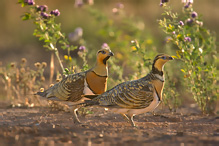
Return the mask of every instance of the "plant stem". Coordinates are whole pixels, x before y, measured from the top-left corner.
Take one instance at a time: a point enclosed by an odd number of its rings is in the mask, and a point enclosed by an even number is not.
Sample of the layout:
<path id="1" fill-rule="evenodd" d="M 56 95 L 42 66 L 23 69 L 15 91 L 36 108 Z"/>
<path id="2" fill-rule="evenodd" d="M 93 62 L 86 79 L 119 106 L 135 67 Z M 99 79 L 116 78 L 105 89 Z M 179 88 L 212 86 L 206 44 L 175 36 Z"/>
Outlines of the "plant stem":
<path id="1" fill-rule="evenodd" d="M 65 72 L 63 71 L 65 71 L 61 60 L 59 56 L 59 53 L 57 48 L 53 49 L 55 50 L 55 54 L 58 60 L 63 73 Z"/>
<path id="2" fill-rule="evenodd" d="M 51 85 L 52 81 L 54 74 L 54 52 L 51 52 L 51 56 L 50 65 L 50 83 Z"/>

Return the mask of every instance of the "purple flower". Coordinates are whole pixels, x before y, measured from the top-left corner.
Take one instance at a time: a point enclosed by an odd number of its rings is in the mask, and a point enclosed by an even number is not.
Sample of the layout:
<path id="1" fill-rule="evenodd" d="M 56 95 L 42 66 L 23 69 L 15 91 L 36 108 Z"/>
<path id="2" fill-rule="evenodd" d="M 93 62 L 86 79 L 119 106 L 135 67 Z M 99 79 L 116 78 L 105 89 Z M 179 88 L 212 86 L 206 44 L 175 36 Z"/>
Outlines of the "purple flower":
<path id="1" fill-rule="evenodd" d="M 160 7 L 163 7 L 163 3 L 160 3 Z"/>
<path id="2" fill-rule="evenodd" d="M 188 3 L 192 4 L 193 2 L 193 0 L 188 0 Z"/>
<path id="3" fill-rule="evenodd" d="M 117 3 L 117 5 L 116 5 L 118 9 L 123 9 L 124 7 L 125 6 L 121 3 Z"/>
<path id="4" fill-rule="evenodd" d="M 47 11 L 48 11 L 48 6 L 46 5 L 41 5 L 40 7 L 39 5 L 39 10 L 44 12 Z"/>
<path id="5" fill-rule="evenodd" d="M 83 0 L 75 0 L 75 7 L 82 7 L 83 5 Z"/>
<path id="6" fill-rule="evenodd" d="M 59 10 L 57 9 L 50 12 L 51 15 L 59 16 L 60 14 Z"/>
<path id="7" fill-rule="evenodd" d="M 103 43 L 101 47 L 102 49 L 109 48 L 110 48 L 107 43 Z"/>
<path id="8" fill-rule="evenodd" d="M 186 42 L 191 42 L 191 38 L 189 37 L 185 37 L 184 40 Z"/>
<path id="9" fill-rule="evenodd" d="M 193 21 L 193 19 L 190 19 L 190 18 L 186 20 L 186 24 L 188 25 L 192 25 Z"/>
<path id="10" fill-rule="evenodd" d="M 192 12 L 191 17 L 194 18 L 195 18 L 199 15 L 195 12 L 196 11 Z"/>
<path id="11" fill-rule="evenodd" d="M 83 35 L 83 29 L 81 27 L 77 27 L 74 31 L 74 32 L 69 33 L 68 37 L 71 42 L 73 42 L 77 41 L 81 39 Z"/>
<path id="12" fill-rule="evenodd" d="M 84 52 L 86 49 L 86 47 L 84 46 L 80 46 L 79 49 L 79 51 Z"/>
<path id="13" fill-rule="evenodd" d="M 183 7 L 186 9 L 190 7 L 191 3 L 189 2 Z"/>
<path id="14" fill-rule="evenodd" d="M 160 3 L 161 8 L 165 2 L 166 3 L 170 1 L 168 0 L 161 0 Z"/>
<path id="15" fill-rule="evenodd" d="M 39 6 L 37 5 L 36 7 L 37 11 L 42 11 L 43 12 L 48 11 L 48 9 L 47 5 L 43 5 Z"/>
<path id="16" fill-rule="evenodd" d="M 179 21 L 179 25 L 181 26 L 185 26 L 184 25 L 183 21 Z"/>
<path id="17" fill-rule="evenodd" d="M 24 3 L 27 3 L 29 5 L 34 5 L 35 4 L 34 0 L 24 0 Z"/>
<path id="18" fill-rule="evenodd" d="M 175 35 L 176 33 L 177 32 L 173 31 L 172 34 Z"/>
<path id="19" fill-rule="evenodd" d="M 165 3 L 170 1 L 169 0 L 161 0 L 161 3 Z"/>
<path id="20" fill-rule="evenodd" d="M 47 19 L 51 16 L 50 15 L 44 12 L 41 12 L 41 16 L 45 19 Z"/>
<path id="21" fill-rule="evenodd" d="M 189 9 L 189 6 L 191 5 L 187 4 L 183 7 L 187 9 L 188 7 Z"/>

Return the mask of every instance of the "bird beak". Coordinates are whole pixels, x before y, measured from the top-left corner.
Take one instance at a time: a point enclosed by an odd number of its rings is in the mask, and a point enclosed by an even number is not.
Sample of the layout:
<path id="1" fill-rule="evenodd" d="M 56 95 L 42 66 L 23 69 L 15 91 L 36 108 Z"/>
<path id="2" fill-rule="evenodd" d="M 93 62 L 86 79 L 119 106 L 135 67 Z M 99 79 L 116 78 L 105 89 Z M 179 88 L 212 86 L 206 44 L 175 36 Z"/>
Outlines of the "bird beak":
<path id="1" fill-rule="evenodd" d="M 114 56 L 114 53 L 113 52 L 109 52 L 108 56 Z"/>
<path id="2" fill-rule="evenodd" d="M 174 58 L 170 56 L 169 59 L 169 60 L 173 60 Z"/>

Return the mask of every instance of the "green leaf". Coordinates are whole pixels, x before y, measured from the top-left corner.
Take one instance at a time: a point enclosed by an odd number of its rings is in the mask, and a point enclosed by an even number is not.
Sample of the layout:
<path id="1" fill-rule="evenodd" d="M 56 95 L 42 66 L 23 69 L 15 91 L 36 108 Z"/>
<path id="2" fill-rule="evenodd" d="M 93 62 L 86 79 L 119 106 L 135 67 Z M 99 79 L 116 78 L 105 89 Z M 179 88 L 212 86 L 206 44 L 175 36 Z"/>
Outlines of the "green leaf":
<path id="1" fill-rule="evenodd" d="M 26 14 L 22 16 L 22 20 L 27 20 L 31 19 L 31 14 L 29 13 L 24 13 Z"/>
<path id="2" fill-rule="evenodd" d="M 48 40 L 43 41 L 46 43 L 50 43 L 52 41 Z"/>

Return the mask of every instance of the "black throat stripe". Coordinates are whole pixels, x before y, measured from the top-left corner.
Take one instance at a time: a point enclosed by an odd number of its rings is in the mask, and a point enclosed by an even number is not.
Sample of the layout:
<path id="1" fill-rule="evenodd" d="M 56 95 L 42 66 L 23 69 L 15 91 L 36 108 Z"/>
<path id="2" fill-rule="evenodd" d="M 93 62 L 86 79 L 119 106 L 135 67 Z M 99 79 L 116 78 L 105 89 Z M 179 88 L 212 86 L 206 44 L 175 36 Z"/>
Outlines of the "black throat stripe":
<path id="1" fill-rule="evenodd" d="M 155 66 L 154 68 L 154 64 L 152 68 L 152 73 L 155 74 L 159 74 L 157 75 L 163 76 L 163 71 L 159 71 Z"/>
<path id="2" fill-rule="evenodd" d="M 96 73 L 94 74 L 100 77 L 106 77 L 104 78 L 109 77 L 107 75 L 105 76 L 99 75 L 94 71 L 91 72 Z"/>
<path id="3" fill-rule="evenodd" d="M 106 62 L 110 57 L 111 56 L 107 56 L 107 57 L 103 59 L 103 62 L 106 66 Z"/>

